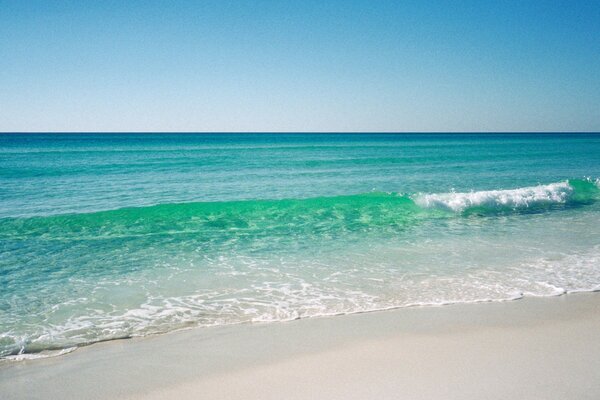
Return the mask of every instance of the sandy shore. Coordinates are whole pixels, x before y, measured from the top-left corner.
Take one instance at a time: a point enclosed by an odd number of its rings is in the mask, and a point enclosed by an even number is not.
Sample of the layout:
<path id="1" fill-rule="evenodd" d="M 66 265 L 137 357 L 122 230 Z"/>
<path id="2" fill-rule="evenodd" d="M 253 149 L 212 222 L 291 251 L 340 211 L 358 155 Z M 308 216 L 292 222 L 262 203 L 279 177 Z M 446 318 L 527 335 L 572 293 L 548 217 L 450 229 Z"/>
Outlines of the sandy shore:
<path id="1" fill-rule="evenodd" d="M 506 302 L 401 309 L 392 311 L 303 320 L 283 323 L 196 329 L 148 338 L 116 341 L 86 347 L 64 356 L 46 359 L 0 364 L 0 398 L 6 399 L 367 399 L 600 399 L 600 294 L 594 293 Z"/>

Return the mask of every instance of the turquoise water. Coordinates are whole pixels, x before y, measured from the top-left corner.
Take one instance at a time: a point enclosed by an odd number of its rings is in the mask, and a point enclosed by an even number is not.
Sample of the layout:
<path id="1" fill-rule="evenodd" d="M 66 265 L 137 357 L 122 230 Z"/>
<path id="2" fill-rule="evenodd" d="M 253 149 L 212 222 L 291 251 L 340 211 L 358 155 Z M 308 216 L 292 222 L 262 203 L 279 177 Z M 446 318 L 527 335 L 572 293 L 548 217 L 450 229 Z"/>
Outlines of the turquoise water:
<path id="1" fill-rule="evenodd" d="M 411 306 L 518 299 L 524 296 L 547 296 L 600 289 L 600 135 L 460 134 L 52 134 L 28 135 L 0 134 L 0 357 L 15 359 L 55 354 L 98 341 L 166 332 L 187 327 L 274 321 Z"/>

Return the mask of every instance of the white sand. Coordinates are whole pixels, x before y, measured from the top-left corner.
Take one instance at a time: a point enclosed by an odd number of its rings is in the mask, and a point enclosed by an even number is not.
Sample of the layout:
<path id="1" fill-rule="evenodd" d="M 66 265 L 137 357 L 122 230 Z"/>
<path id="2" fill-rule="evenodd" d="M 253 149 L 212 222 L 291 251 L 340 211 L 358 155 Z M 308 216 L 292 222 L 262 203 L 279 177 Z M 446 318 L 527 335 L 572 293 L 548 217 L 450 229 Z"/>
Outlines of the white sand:
<path id="1" fill-rule="evenodd" d="M 7 399 L 319 399 L 600 399 L 600 294 L 594 293 L 509 302 L 415 308 L 365 314 L 303 320 L 286 323 L 196 329 L 142 339 L 119 341 L 94 345 L 64 356 L 41 360 L 6 363 L 0 366 L 0 399 Z"/>

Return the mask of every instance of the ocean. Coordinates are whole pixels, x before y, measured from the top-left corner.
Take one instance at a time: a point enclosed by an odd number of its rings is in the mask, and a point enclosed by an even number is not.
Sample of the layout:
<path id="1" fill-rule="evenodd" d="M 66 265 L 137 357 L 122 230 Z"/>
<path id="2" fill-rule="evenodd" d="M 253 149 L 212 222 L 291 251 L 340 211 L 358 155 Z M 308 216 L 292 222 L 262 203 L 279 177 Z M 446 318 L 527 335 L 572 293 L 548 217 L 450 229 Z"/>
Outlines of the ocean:
<path id="1" fill-rule="evenodd" d="M 600 134 L 113 134 L 0 134 L 0 358 L 13 360 L 57 355 L 100 341 L 162 333 L 190 327 L 272 322 L 406 307 L 520 299 L 527 296 L 554 296 L 572 292 L 600 290 Z"/>

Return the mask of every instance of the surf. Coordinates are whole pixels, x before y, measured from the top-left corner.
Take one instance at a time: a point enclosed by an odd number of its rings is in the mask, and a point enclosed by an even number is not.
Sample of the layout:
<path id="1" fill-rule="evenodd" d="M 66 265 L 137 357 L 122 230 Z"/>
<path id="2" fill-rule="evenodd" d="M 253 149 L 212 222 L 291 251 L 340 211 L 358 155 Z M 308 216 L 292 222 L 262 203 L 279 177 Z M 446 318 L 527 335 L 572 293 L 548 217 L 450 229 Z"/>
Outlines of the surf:
<path id="1" fill-rule="evenodd" d="M 106 340 L 166 332 L 191 326 L 207 326 L 251 322 L 278 321 L 317 316 L 378 310 L 404 306 L 515 299 L 527 295 L 550 295 L 577 290 L 596 290 L 598 279 L 598 249 L 589 246 L 596 242 L 596 228 L 590 225 L 580 229 L 588 234 L 566 242 L 563 254 L 547 257 L 563 239 L 539 254 L 537 240 L 550 231 L 549 242 L 563 236 L 557 231 L 572 224 L 574 215 L 582 215 L 579 224 L 592 224 L 585 211 L 594 215 L 600 194 L 597 180 L 573 179 L 546 184 L 516 188 L 463 192 L 414 193 L 370 192 L 352 195 L 288 199 L 177 203 L 91 212 L 0 219 L 0 330 L 0 357 L 48 356 L 51 352 Z M 523 251 L 512 242 L 520 234 L 519 245 L 532 240 Z M 509 224 L 511 235 L 499 236 L 496 231 L 506 229 Z M 520 256 L 498 251 L 509 247 Z M 528 218 L 533 211 L 544 218 Z"/>
<path id="2" fill-rule="evenodd" d="M 50 239 L 93 240 L 150 235 L 179 235 L 204 232 L 227 233 L 244 236 L 253 235 L 259 236 L 284 234 L 293 231 L 308 231 L 316 233 L 328 230 L 344 232 L 357 232 L 388 227 L 404 228 L 428 217 L 457 217 L 474 214 L 489 215 L 510 212 L 528 212 L 580 206 L 592 203 L 600 198 L 599 182 L 591 179 L 572 179 L 548 184 L 511 189 L 486 190 L 482 191 L 403 194 L 391 192 L 371 192 L 353 195 L 296 199 L 176 203 L 86 213 L 0 219 L 0 237 L 16 239 L 34 236 Z"/>
<path id="3" fill-rule="evenodd" d="M 438 208 L 460 213 L 472 211 L 489 212 L 515 210 L 531 210 L 560 205 L 573 205 L 590 203 L 597 200 L 599 191 L 598 181 L 594 181 L 590 179 L 573 179 L 549 184 L 502 190 L 494 190 L 425 194 L 421 194 L 414 197 L 417 204 L 425 208 Z"/>

